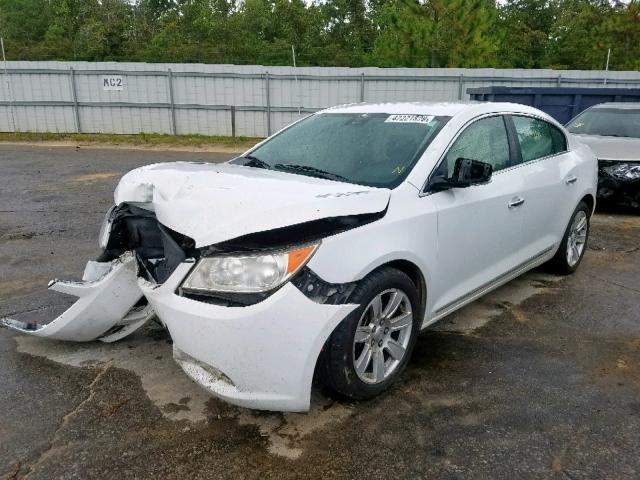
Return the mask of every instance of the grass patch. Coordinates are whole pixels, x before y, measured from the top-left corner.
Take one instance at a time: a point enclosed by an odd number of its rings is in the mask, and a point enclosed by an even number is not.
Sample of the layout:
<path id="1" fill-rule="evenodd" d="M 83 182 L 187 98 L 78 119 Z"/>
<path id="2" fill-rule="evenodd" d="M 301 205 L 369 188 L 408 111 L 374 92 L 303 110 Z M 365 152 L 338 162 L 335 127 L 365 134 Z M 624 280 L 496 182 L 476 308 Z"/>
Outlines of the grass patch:
<path id="1" fill-rule="evenodd" d="M 195 135 L 180 135 L 150 134 L 146 133 L 117 135 L 113 134 L 91 134 L 26 132 L 6 133 L 0 132 L 0 142 L 33 142 L 68 141 L 82 143 L 98 143 L 118 145 L 151 145 L 198 146 L 207 147 L 205 146 L 241 147 L 250 146 L 258 142 L 262 138 Z"/>

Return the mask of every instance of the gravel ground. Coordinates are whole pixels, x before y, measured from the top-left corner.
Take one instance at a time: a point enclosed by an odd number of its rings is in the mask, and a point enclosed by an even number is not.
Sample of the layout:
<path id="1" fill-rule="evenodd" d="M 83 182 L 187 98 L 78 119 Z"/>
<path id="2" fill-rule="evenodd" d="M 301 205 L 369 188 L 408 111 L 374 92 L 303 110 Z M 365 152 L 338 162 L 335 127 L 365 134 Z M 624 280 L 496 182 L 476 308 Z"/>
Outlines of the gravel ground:
<path id="1" fill-rule="evenodd" d="M 382 397 L 369 402 L 347 403 L 317 389 L 309 415 L 255 412 L 234 407 L 212 398 L 188 380 L 171 359 L 170 338 L 154 325 L 117 344 L 51 342 L 0 331 L 0 478 L 118 478 L 368 478 L 503 478 L 638 479 L 640 473 L 640 215 L 608 210 L 595 215 L 588 252 L 578 274 L 562 279 L 536 270 L 461 310 L 421 336 L 409 367 L 398 386 Z M 131 168 L 152 162 L 182 160 L 223 161 L 229 154 L 3 146 L 0 150 L 0 313 L 40 319 L 51 318 L 69 303 L 57 294 L 45 292 L 49 278 L 79 278 L 86 260 L 97 256 L 96 235 L 102 216 L 111 203 L 113 189 L 119 177 Z"/>

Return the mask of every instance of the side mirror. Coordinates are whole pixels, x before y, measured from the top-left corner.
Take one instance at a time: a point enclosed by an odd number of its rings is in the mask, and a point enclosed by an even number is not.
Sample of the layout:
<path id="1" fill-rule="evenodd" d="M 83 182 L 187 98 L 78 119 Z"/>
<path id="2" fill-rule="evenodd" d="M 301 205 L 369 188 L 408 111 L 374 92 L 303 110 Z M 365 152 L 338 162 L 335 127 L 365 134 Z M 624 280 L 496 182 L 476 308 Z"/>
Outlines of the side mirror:
<path id="1" fill-rule="evenodd" d="M 431 191 L 441 191 L 453 188 L 465 188 L 474 185 L 484 184 L 490 181 L 492 173 L 492 165 L 488 163 L 476 160 L 464 158 L 458 158 L 455 163 L 453 174 L 448 178 L 441 175 L 433 177 L 428 184 Z"/>

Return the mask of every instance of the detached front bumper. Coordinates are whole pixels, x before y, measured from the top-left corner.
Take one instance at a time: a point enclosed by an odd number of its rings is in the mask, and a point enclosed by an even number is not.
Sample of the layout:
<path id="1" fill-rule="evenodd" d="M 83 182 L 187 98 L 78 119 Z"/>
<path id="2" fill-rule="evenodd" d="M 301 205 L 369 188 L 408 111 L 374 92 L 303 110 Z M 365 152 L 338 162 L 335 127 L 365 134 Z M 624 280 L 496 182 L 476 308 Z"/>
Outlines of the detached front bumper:
<path id="1" fill-rule="evenodd" d="M 82 281 L 78 282 L 54 280 L 49 283 L 50 290 L 78 297 L 77 301 L 57 318 L 42 326 L 9 318 L 0 318 L 0 324 L 27 334 L 59 340 L 66 340 L 84 342 L 99 339 L 109 342 L 122 337 L 124 333 L 130 333 L 148 320 L 153 313 L 144 306 L 139 309 L 134 308 L 142 297 L 142 293 L 137 286 L 137 266 L 133 253 L 127 253 L 112 262 L 87 262 Z"/>
<path id="2" fill-rule="evenodd" d="M 192 379 L 215 395 L 234 404 L 250 408 L 286 411 L 307 411 L 310 404 L 310 390 L 317 359 L 326 340 L 341 320 L 357 307 L 356 305 L 332 305 L 316 303 L 305 296 L 289 282 L 261 303 L 243 307 L 227 307 L 210 304 L 179 296 L 175 293 L 191 267 L 192 263 L 181 263 L 164 284 L 158 286 L 142 279 L 138 280 L 140 288 L 160 319 L 170 331 L 174 346 L 175 359 Z"/>

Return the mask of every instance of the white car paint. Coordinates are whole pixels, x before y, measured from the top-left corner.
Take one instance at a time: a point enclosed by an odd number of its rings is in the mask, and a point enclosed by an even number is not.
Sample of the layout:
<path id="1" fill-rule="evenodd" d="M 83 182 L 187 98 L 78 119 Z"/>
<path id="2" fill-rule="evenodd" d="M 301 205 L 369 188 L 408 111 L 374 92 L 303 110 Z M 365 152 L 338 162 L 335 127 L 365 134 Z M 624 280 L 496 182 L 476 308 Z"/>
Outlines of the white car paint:
<path id="1" fill-rule="evenodd" d="M 494 103 L 393 103 L 349 105 L 326 110 L 331 113 L 372 113 L 452 116 L 428 147 L 404 181 L 394 189 L 376 188 L 242 166 L 179 163 L 142 167 L 124 176 L 115 193 L 116 204 L 129 203 L 155 212 L 158 222 L 195 240 L 196 247 L 206 246 L 246 235 L 330 217 L 385 212 L 378 220 L 325 238 L 306 266 L 325 282 L 340 284 L 357 282 L 377 268 L 393 261 L 407 262 L 419 268 L 427 290 L 422 323 L 424 327 L 522 273 L 550 259 L 556 251 L 574 209 L 584 197 L 596 198 L 597 162 L 590 150 L 568 136 L 568 151 L 497 171 L 488 184 L 425 194 L 422 188 L 457 135 L 479 117 L 513 113 L 540 118 L 562 129 L 558 123 L 544 113 L 522 105 Z M 176 359 L 190 377 L 215 395 L 242 406 L 261 409 L 303 411 L 309 408 L 311 383 L 320 350 L 334 329 L 357 305 L 347 303 L 334 305 L 313 300 L 290 282 L 263 300 L 245 307 L 216 305 L 180 296 L 179 288 L 196 261 L 187 257 L 161 285 L 139 277 L 130 296 L 113 295 L 114 289 L 131 288 L 131 275 L 103 291 L 110 300 L 113 328 L 142 294 L 173 336 Z M 71 322 L 65 321 L 65 339 L 90 340 L 84 326 L 94 315 L 90 305 L 84 311 L 76 309 Z M 27 333 L 38 334 L 48 328 L 55 331 L 60 318 L 40 330 L 29 330 L 5 318 L 4 324 Z M 102 283 L 114 277 L 115 267 L 104 266 Z M 100 338 L 110 328 L 105 325 L 91 333 Z"/>
<path id="2" fill-rule="evenodd" d="M 173 341 L 176 360 L 192 378 L 219 397 L 241 406 L 271 410 L 297 411 L 309 409 L 311 383 L 316 361 L 325 340 L 341 320 L 354 309 L 356 305 L 323 305 L 311 301 L 289 282 L 264 301 L 251 306 L 239 308 L 229 308 L 195 301 L 174 295 L 176 290 L 192 266 L 183 263 L 163 285 L 157 288 L 148 282 L 140 279 L 140 287 L 154 309 L 170 331 Z"/>
<path id="3" fill-rule="evenodd" d="M 210 245 L 250 233 L 259 232 L 308 221 L 336 216 L 378 212 L 386 209 L 391 193 L 389 189 L 380 189 L 308 177 L 298 176 L 292 181 L 291 175 L 280 172 L 228 164 L 217 165 L 177 162 L 169 164 L 156 164 L 139 168 L 125 175 L 121 180 L 115 192 L 115 205 L 127 202 L 147 205 L 154 210 L 159 221 L 164 225 L 194 239 L 197 247 Z"/>
<path id="4" fill-rule="evenodd" d="M 585 134 L 573 133 L 574 136 L 582 143 L 590 147 L 599 160 L 604 160 L 620 162 L 636 162 L 640 161 L 640 138 L 607 136 L 592 134 Z M 626 102 L 607 102 L 590 107 L 587 111 L 596 111 L 599 109 L 618 110 L 622 113 L 626 110 L 636 110 L 640 109 L 640 103 Z M 580 115 L 566 124 L 568 126 L 574 123 Z"/>
<path id="5" fill-rule="evenodd" d="M 640 138 L 632 138 L 612 137 L 593 135 L 573 134 L 580 142 L 590 147 L 594 154 L 601 160 L 608 160 L 622 162 L 636 162 L 640 161 Z"/>

